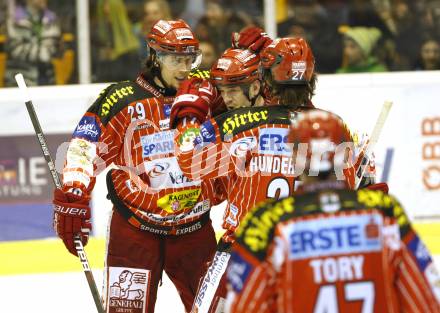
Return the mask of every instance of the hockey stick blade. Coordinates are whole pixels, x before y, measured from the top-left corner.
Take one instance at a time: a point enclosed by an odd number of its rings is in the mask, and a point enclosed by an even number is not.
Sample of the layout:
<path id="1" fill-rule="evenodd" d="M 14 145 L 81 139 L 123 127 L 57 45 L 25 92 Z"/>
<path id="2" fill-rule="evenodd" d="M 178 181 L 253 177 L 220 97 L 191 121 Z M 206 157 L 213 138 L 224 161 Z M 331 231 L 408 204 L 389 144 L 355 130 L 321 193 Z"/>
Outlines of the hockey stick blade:
<path id="1" fill-rule="evenodd" d="M 374 149 L 374 148 L 378 141 L 383 127 L 386 121 L 391 108 L 393 104 L 392 101 L 385 101 L 383 105 L 380 113 L 378 117 L 368 142 L 367 146 L 363 149 L 364 155 L 359 167 L 356 172 L 355 179 L 355 184 L 354 189 L 356 190 L 358 189 L 366 170 L 366 166 L 368 165 L 370 159 L 370 155 Z"/>
<path id="2" fill-rule="evenodd" d="M 22 95 L 35 132 L 46 162 L 52 177 L 52 179 L 56 188 L 61 188 L 62 184 L 57 172 L 47 144 L 47 142 L 38 119 L 23 76 L 21 73 L 15 74 L 15 79 Z M 82 243 L 80 238 L 78 235 L 74 237 L 75 247 L 81 263 L 98 312 L 101 313 L 106 313 L 102 306 L 98 290 Z"/>

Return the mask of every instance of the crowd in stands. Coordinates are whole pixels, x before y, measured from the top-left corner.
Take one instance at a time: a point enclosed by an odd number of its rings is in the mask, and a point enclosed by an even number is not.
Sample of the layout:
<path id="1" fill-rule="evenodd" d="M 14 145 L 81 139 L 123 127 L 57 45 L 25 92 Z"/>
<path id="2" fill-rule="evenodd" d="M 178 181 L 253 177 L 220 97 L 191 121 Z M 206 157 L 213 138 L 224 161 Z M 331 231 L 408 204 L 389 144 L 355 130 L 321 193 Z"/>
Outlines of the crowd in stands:
<path id="1" fill-rule="evenodd" d="M 277 0 L 277 22 L 278 36 L 303 36 L 309 41 L 316 56 L 316 68 L 319 73 L 342 73 L 429 70 L 440 70 L 440 0 Z M 195 30 L 204 55 L 202 69 L 208 69 L 213 62 L 230 44 L 231 33 L 249 25 L 264 26 L 264 1 L 254 0 L 241 1 L 223 0 L 90 0 L 90 20 L 92 75 L 92 82 L 102 82 L 124 80 L 134 76 L 140 65 L 149 54 L 144 37 L 156 20 L 184 18 Z M 16 86 L 12 76 L 20 70 L 27 79 L 29 85 L 78 83 L 76 52 L 77 46 L 75 1 L 35 0 L 5 0 L 0 3 L 0 86 Z"/>

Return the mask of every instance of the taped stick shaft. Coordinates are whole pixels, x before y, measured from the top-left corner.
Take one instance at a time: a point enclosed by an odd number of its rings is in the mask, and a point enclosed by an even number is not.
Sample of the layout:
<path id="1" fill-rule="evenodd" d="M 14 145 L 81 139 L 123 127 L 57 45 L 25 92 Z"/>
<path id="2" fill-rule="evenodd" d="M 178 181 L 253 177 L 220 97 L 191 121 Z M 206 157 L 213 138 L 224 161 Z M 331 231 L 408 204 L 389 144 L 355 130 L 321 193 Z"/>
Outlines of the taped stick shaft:
<path id="1" fill-rule="evenodd" d="M 43 132 L 30 97 L 22 74 L 20 73 L 15 76 L 18 85 L 24 97 L 25 104 L 36 134 L 39 143 L 56 188 L 61 188 L 62 184 L 49 151 L 46 139 Z M 102 305 L 97 287 L 81 240 L 78 235 L 74 237 L 75 247 L 81 263 L 91 292 L 97 309 L 98 313 L 106 313 Z"/>

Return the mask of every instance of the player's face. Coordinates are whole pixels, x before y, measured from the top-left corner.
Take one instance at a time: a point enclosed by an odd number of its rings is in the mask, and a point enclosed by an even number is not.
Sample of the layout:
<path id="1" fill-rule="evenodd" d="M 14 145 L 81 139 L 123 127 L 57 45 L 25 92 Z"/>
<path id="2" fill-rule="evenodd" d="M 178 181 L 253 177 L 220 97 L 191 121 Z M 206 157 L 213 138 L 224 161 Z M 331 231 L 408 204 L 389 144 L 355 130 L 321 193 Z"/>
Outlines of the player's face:
<path id="1" fill-rule="evenodd" d="M 183 80 L 187 78 L 190 71 L 193 65 L 194 60 L 196 56 L 190 55 L 163 54 L 158 57 L 159 62 L 161 65 L 161 71 L 162 77 L 167 84 L 168 85 L 176 89 L 178 89 Z"/>
<path id="2" fill-rule="evenodd" d="M 246 96 L 241 87 L 236 85 L 231 85 L 227 86 L 223 85 L 217 85 L 218 88 L 224 101 L 227 108 L 229 110 L 235 109 L 241 107 L 246 107 L 251 106 L 251 102 L 249 100 Z"/>

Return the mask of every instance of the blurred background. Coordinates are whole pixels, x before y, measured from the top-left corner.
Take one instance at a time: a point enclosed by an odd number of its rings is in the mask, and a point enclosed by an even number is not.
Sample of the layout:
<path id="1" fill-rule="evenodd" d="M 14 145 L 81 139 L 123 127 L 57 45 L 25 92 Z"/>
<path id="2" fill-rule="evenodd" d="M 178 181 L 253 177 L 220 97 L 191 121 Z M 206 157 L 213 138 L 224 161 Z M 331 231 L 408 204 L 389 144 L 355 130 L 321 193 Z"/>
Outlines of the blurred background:
<path id="1" fill-rule="evenodd" d="M 39 118 L 58 168 L 62 167 L 66 147 L 77 122 L 108 82 L 134 79 L 148 53 L 145 36 L 156 20 L 183 18 L 195 30 L 203 52 L 202 69 L 207 69 L 230 44 L 231 33 L 249 25 L 259 25 L 272 37 L 301 36 L 308 40 L 315 54 L 318 85 L 314 102 L 316 106 L 333 111 L 342 116 L 352 130 L 370 133 L 385 99 L 395 102 L 375 152 L 379 181 L 389 182 L 391 192 L 401 200 L 411 219 L 439 264 L 440 248 L 440 111 L 440 0 L 153 0 L 77 0 L 73 1 L 39 0 L 0 0 L 0 284 L 0 312 L 59 312 L 63 303 L 71 303 L 62 312 L 93 312 L 93 304 L 79 262 L 67 252 L 52 230 L 52 183 L 20 94 L 13 76 L 20 71 L 24 75 Z M 112 206 L 107 199 L 103 173 L 99 176 L 93 196 L 93 236 L 86 249 L 100 290 L 107 218 Z M 183 312 L 182 307 L 173 286 L 166 280 L 159 292 L 157 312 Z M 211 210 L 215 228 L 219 231 L 224 205 Z M 72 301 L 76 297 L 82 301 Z"/>
<path id="2" fill-rule="evenodd" d="M 0 86 L 14 86 L 13 73 L 18 70 L 23 71 L 30 84 L 43 85 L 118 81 L 132 78 L 137 72 L 142 61 L 147 55 L 145 35 L 157 19 L 184 19 L 192 26 L 201 42 L 204 55 L 203 67 L 209 68 L 216 57 L 230 45 L 230 33 L 251 24 L 263 27 L 273 36 L 303 36 L 309 41 L 317 59 L 317 72 L 322 73 L 369 71 L 415 71 L 440 69 L 440 1 L 436 0 L 258 0 L 237 1 L 229 0 L 97 0 L 58 1 L 54 0 L 2 0 L 0 6 Z M 347 37 L 353 40 L 356 45 L 372 59 L 370 66 L 357 68 L 353 60 L 356 48 L 350 47 Z M 347 27 L 356 27 L 356 32 L 347 33 Z"/>

